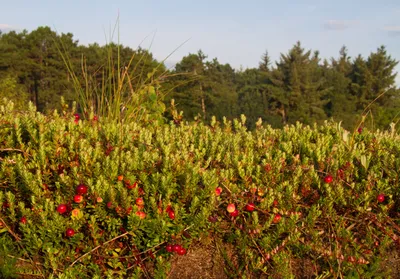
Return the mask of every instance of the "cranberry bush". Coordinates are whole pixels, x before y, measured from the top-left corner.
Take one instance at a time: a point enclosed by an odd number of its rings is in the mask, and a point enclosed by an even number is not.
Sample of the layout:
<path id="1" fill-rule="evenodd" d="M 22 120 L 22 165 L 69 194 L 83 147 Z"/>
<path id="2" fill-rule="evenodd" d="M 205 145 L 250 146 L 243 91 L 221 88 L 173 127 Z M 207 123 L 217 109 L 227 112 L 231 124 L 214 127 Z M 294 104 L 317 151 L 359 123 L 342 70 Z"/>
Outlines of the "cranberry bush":
<path id="1" fill-rule="evenodd" d="M 254 275 L 276 278 L 288 278 L 296 275 L 295 263 L 306 259 L 312 262 L 313 275 L 348 276 L 358 278 L 370 278 L 383 272 L 378 266 L 388 251 L 400 246 L 399 202 L 400 136 L 394 132 L 367 132 L 350 134 L 335 123 L 311 127 L 298 124 L 279 130 L 258 123 L 255 132 L 246 131 L 244 117 L 239 120 L 218 122 L 214 119 L 210 125 L 177 121 L 168 124 L 118 123 L 108 122 L 96 116 L 76 117 L 73 112 L 55 113 L 46 117 L 33 109 L 16 115 L 2 106 L 0 118 L 0 275 L 18 278 L 31 274 L 45 278 L 134 278 L 149 277 L 164 278 L 168 275 L 171 257 L 190 253 L 191 244 L 204 236 L 216 238 L 216 242 L 233 244 L 240 263 L 230 262 L 227 256 L 226 272 L 234 277 Z"/>

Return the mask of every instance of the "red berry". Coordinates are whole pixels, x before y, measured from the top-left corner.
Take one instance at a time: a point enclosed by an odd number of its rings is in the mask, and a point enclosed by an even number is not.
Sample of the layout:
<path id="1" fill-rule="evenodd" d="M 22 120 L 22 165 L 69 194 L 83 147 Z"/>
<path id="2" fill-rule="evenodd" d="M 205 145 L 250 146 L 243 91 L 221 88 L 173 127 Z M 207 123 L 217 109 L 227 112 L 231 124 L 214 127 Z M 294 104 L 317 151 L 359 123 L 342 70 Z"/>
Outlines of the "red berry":
<path id="1" fill-rule="evenodd" d="M 119 175 L 117 179 L 119 180 L 117 181 L 121 181 L 125 178 L 124 177 L 123 175 Z"/>
<path id="2" fill-rule="evenodd" d="M 136 205 L 140 206 L 144 205 L 144 201 L 143 198 L 137 198 L 136 201 Z"/>
<path id="3" fill-rule="evenodd" d="M 66 231 L 66 235 L 68 238 L 72 237 L 75 233 L 75 232 L 72 228 L 68 228 Z"/>
<path id="4" fill-rule="evenodd" d="M 23 216 L 20 220 L 20 221 L 22 224 L 26 224 L 27 222 L 27 220 L 25 216 Z"/>
<path id="5" fill-rule="evenodd" d="M 228 212 L 231 213 L 235 211 L 236 209 L 235 204 L 228 204 L 227 209 Z"/>
<path id="6" fill-rule="evenodd" d="M 142 211 L 139 211 L 135 213 L 138 217 L 139 216 L 140 219 L 144 219 L 146 217 L 146 213 Z"/>
<path id="7" fill-rule="evenodd" d="M 222 188 L 221 187 L 217 187 L 215 190 L 216 197 L 217 196 L 219 196 L 221 194 L 222 190 Z"/>
<path id="8" fill-rule="evenodd" d="M 380 203 L 384 202 L 385 200 L 385 195 L 383 194 L 379 194 L 377 197 L 377 201 Z"/>
<path id="9" fill-rule="evenodd" d="M 360 126 L 357 131 L 358 131 L 359 134 L 361 134 L 363 130 L 362 126 L 361 128 Z"/>
<path id="10" fill-rule="evenodd" d="M 324 182 L 329 184 L 330 183 L 333 181 L 333 177 L 331 175 L 327 175 L 324 179 Z"/>
<path id="11" fill-rule="evenodd" d="M 170 219 L 174 220 L 175 218 L 175 214 L 173 210 L 169 210 L 171 211 L 168 211 L 168 215 Z"/>
<path id="12" fill-rule="evenodd" d="M 169 244 L 166 246 L 167 253 L 168 252 L 173 252 L 173 245 Z"/>
<path id="13" fill-rule="evenodd" d="M 110 201 L 108 202 L 107 203 L 107 208 L 111 209 L 113 207 L 113 203 Z"/>
<path id="14" fill-rule="evenodd" d="M 74 198 L 74 202 L 77 203 L 81 203 L 83 200 L 83 196 L 79 195 L 75 195 Z"/>
<path id="15" fill-rule="evenodd" d="M 276 207 L 279 205 L 279 202 L 276 200 L 273 201 L 273 206 Z"/>
<path id="16" fill-rule="evenodd" d="M 280 222 L 281 219 L 281 215 L 280 214 L 276 214 L 273 219 L 273 223 L 275 223 L 275 224 Z"/>
<path id="17" fill-rule="evenodd" d="M 82 195 L 86 194 L 88 189 L 87 186 L 86 186 L 83 184 L 79 184 L 76 189 L 76 194 Z"/>
<path id="18" fill-rule="evenodd" d="M 230 216 L 235 217 L 237 217 L 239 214 L 239 212 L 236 208 L 234 211 L 230 213 Z"/>
<path id="19" fill-rule="evenodd" d="M 180 247 L 182 248 L 178 250 L 177 253 L 179 255 L 185 255 L 186 253 L 186 249 L 182 247 Z"/>
<path id="20" fill-rule="evenodd" d="M 137 187 L 137 182 L 132 183 L 134 184 L 126 183 L 127 190 L 128 189 L 133 189 Z"/>
<path id="21" fill-rule="evenodd" d="M 248 203 L 245 208 L 245 210 L 251 212 L 255 210 L 255 206 L 254 203 Z"/>
<path id="22" fill-rule="evenodd" d="M 57 212 L 61 214 L 64 214 L 67 210 L 67 205 L 65 204 L 60 204 L 57 208 Z"/>
<path id="23" fill-rule="evenodd" d="M 176 252 L 177 252 L 183 248 L 182 246 L 178 244 L 174 244 L 172 247 L 173 251 Z"/>
<path id="24" fill-rule="evenodd" d="M 93 117 L 93 121 L 98 121 L 98 116 L 96 115 L 94 116 Z"/>
<path id="25" fill-rule="evenodd" d="M 171 211 L 173 211 L 172 207 L 170 206 L 172 205 L 168 205 L 166 209 L 166 212 L 169 213 Z"/>

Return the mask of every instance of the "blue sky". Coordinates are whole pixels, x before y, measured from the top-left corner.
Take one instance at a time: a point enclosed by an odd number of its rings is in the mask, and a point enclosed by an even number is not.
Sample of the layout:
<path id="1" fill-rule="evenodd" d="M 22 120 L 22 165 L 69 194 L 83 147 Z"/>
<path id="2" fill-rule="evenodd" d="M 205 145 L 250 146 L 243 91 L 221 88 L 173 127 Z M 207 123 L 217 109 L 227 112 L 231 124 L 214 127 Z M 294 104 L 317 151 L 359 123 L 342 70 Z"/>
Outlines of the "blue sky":
<path id="1" fill-rule="evenodd" d="M 380 45 L 385 45 L 390 55 L 400 61 L 400 0 L 282 0 L 278 1 L 262 0 L 205 0 L 201 1 L 181 0 L 133 0 L 127 1 L 51 0 L 0 0 L 0 29 L 33 30 L 40 26 L 48 25 L 60 32 L 71 32 L 80 43 L 85 44 L 96 42 L 104 44 L 111 28 L 120 14 L 120 42 L 135 49 L 144 40 L 142 47 L 149 48 L 154 33 L 154 41 L 150 49 L 158 60 L 163 59 L 184 41 L 191 39 L 168 59 L 169 64 L 179 61 L 183 56 L 201 49 L 210 59 L 216 57 L 222 63 L 229 63 L 236 68 L 256 67 L 263 53 L 267 50 L 273 60 L 278 60 L 280 53 L 286 53 L 299 39 L 306 49 L 319 50 L 322 58 L 337 57 L 341 45 L 346 45 L 352 58 L 361 53 L 365 58 Z M 400 64 L 396 70 L 400 72 Z"/>

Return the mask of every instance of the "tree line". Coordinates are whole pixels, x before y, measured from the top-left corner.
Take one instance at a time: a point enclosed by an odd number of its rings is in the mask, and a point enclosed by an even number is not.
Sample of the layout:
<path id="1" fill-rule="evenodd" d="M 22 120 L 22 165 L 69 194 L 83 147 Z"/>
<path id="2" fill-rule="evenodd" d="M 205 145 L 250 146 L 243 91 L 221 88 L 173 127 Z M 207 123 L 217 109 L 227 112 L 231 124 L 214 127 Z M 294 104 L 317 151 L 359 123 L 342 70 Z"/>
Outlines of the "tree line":
<path id="1" fill-rule="evenodd" d="M 331 118 L 342 123 L 345 128 L 352 129 L 360 121 L 363 115 L 368 115 L 368 123 L 371 127 L 384 129 L 400 118 L 400 90 L 395 83 L 397 61 L 388 54 L 384 46 L 379 47 L 366 58 L 359 55 L 353 58 L 349 57 L 347 47 L 341 47 L 337 58 L 321 59 L 318 51 L 306 50 L 299 41 L 286 53 L 281 54 L 279 60 L 273 64 L 267 51 L 262 56 L 258 67 L 236 70 L 228 64 L 221 64 L 217 58 L 210 59 L 200 50 L 196 53 L 183 57 L 172 70 L 168 70 L 163 63 L 156 60 L 150 51 L 139 48 L 135 50 L 127 47 L 111 43 L 102 46 L 98 44 L 80 45 L 71 33 L 58 34 L 47 27 L 40 27 L 32 31 L 0 33 L 0 97 L 6 97 L 15 101 L 16 105 L 22 108 L 30 101 L 43 113 L 60 108 L 61 95 L 68 104 L 77 99 L 71 75 L 66 63 L 73 69 L 84 87 L 89 83 L 98 84 L 104 82 L 104 68 L 117 61 L 118 70 L 129 67 L 136 72 L 130 76 L 129 84 L 135 89 L 149 77 L 159 77 L 165 104 L 168 105 L 173 98 L 178 110 L 183 112 L 185 120 L 202 119 L 208 121 L 215 115 L 219 121 L 224 117 L 231 119 L 245 114 L 252 129 L 259 118 L 276 128 L 299 121 L 307 124 L 318 123 Z M 107 82 L 112 86 L 113 80 Z"/>

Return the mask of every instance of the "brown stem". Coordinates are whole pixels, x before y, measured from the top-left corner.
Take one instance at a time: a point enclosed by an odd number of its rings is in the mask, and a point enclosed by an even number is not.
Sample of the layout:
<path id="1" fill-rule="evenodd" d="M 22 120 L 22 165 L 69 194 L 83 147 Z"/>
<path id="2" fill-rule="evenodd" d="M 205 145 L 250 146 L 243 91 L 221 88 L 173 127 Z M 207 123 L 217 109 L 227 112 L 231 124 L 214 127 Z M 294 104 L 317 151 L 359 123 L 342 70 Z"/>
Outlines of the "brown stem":
<path id="1" fill-rule="evenodd" d="M 72 267 L 75 263 L 79 261 L 83 258 L 95 251 L 101 247 L 109 243 L 126 235 L 130 233 L 128 232 L 125 233 L 114 238 L 102 244 L 97 246 L 90 251 L 81 256 L 72 263 L 69 267 Z"/>

